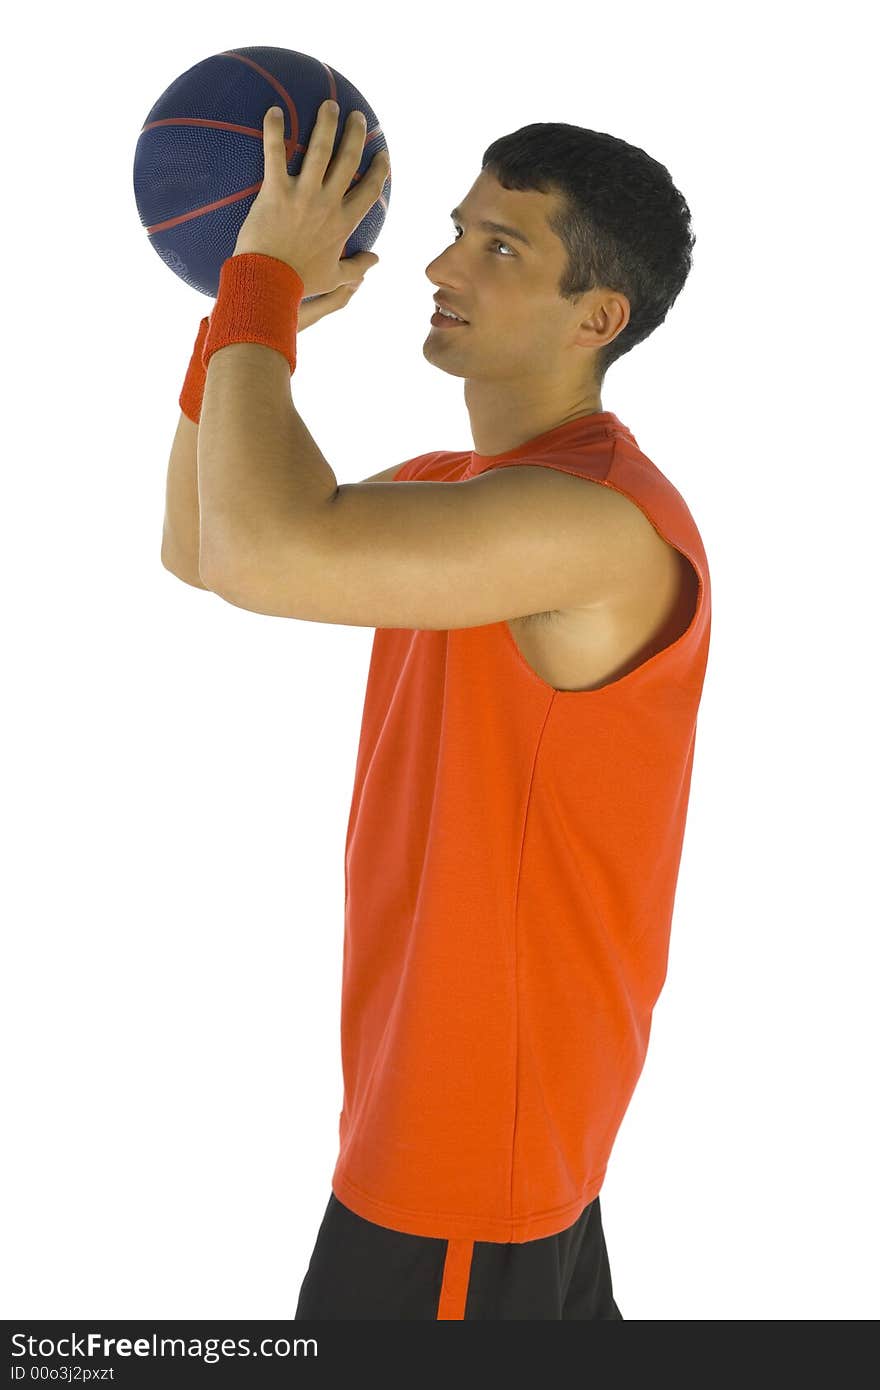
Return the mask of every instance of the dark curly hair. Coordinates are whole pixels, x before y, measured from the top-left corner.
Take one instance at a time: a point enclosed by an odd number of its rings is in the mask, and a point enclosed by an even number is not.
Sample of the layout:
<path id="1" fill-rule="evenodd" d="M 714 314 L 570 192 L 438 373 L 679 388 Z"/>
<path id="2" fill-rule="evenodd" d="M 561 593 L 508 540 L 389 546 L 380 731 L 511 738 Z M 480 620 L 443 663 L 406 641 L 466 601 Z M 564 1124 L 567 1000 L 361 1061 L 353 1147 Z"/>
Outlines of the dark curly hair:
<path id="1" fill-rule="evenodd" d="M 560 297 L 574 301 L 592 288 L 605 287 L 625 293 L 630 305 L 630 319 L 614 339 L 595 353 L 595 382 L 600 387 L 609 365 L 653 332 L 664 320 L 691 271 L 691 252 L 696 239 L 692 232 L 688 205 L 665 167 L 641 149 L 611 135 L 565 123 L 538 122 L 496 139 L 485 151 L 481 165 L 506 188 L 562 194 L 562 208 L 547 221 L 568 251 L 568 262 L 558 286 Z"/>

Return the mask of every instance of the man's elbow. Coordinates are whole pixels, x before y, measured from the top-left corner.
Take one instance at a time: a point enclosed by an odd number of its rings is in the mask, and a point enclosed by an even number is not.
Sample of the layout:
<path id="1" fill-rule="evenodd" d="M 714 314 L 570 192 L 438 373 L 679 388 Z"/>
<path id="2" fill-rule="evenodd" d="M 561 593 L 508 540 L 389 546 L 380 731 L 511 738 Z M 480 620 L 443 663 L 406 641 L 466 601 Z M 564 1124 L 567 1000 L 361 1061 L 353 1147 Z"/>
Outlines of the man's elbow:
<path id="1" fill-rule="evenodd" d="M 229 592 L 231 585 L 227 574 L 221 575 L 215 566 L 210 568 L 200 562 L 199 571 L 199 581 L 202 587 L 222 597 Z"/>
<path id="2" fill-rule="evenodd" d="M 218 594 L 230 585 L 234 567 L 233 562 L 237 547 L 227 538 L 223 539 L 203 532 L 200 536 L 199 557 L 198 567 L 200 580 L 205 587 Z"/>
<path id="3" fill-rule="evenodd" d="M 254 562 L 243 562 L 242 553 L 229 546 L 222 549 L 206 547 L 199 560 L 199 578 L 203 586 L 234 606 L 250 608 L 251 592 L 254 586 Z"/>

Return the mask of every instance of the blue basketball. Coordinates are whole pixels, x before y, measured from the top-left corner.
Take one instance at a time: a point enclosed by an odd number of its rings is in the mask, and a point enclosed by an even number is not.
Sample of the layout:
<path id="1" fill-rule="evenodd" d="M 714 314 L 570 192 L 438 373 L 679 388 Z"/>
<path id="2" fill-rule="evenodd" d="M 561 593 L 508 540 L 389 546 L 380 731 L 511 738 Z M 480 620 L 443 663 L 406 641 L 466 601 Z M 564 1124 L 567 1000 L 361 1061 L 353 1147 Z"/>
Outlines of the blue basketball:
<path id="1" fill-rule="evenodd" d="M 158 255 L 187 285 L 216 298 L 222 263 L 233 254 L 238 234 L 263 179 L 263 121 L 269 106 L 279 105 L 284 112 L 289 174 L 298 175 L 321 104 L 331 98 L 340 105 L 334 156 L 344 135 L 345 121 L 352 110 L 362 110 L 368 121 L 362 160 L 350 188 L 366 174 L 376 153 L 388 148 L 376 115 L 358 89 L 339 72 L 310 55 L 278 47 L 253 46 L 222 52 L 199 62 L 180 76 L 163 92 L 146 117 L 135 151 L 133 178 L 138 214 Z M 345 243 L 343 258 L 372 248 L 382 228 L 390 201 L 390 170 L 381 194 Z"/>

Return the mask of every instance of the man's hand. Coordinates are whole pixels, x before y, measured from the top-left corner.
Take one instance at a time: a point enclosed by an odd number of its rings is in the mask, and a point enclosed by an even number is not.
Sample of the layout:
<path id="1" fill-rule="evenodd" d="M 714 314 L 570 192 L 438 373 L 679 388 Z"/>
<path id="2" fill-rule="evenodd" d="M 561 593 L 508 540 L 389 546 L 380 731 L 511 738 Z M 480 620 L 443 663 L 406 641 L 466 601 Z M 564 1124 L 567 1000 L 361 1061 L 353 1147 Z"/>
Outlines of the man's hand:
<path id="1" fill-rule="evenodd" d="M 365 252 L 343 260 L 339 263 L 345 267 L 350 267 L 351 273 L 357 272 L 359 278 L 354 278 L 341 285 L 335 290 L 300 303 L 297 315 L 297 333 L 301 332 L 324 317 L 345 307 L 363 282 L 367 271 L 379 260 L 375 255 L 372 260 L 365 260 L 373 254 Z"/>
<path id="2" fill-rule="evenodd" d="M 298 333 L 328 315 L 346 306 L 362 283 L 366 272 L 379 259 L 377 258 L 363 267 L 359 278 L 340 285 L 337 289 L 300 303 L 297 316 L 297 329 Z M 361 253 L 360 255 L 344 259 L 340 264 L 353 270 L 357 268 L 357 263 L 370 253 Z"/>
<path id="3" fill-rule="evenodd" d="M 298 176 L 288 175 L 283 116 L 278 108 L 269 108 L 263 120 L 264 179 L 238 235 L 233 255 L 259 253 L 285 262 L 295 270 L 304 284 L 304 297 L 332 293 L 350 280 L 352 267 L 362 276 L 364 265 L 353 266 L 361 257 L 339 258 L 347 240 L 376 201 L 386 181 L 390 165 L 385 151 L 378 152 L 361 182 L 347 193 L 362 158 L 367 127 L 362 113 L 352 112 L 346 123 L 345 135 L 330 165 L 338 118 L 330 102 L 322 103 Z M 372 265 L 379 259 L 366 251 Z"/>

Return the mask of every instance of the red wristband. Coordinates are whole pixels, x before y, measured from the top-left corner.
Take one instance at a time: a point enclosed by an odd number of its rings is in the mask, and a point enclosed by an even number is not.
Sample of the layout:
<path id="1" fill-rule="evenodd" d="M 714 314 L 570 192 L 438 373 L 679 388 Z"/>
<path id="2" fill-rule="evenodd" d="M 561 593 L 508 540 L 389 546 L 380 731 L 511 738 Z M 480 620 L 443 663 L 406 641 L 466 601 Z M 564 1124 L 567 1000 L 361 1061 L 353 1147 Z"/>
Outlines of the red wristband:
<path id="1" fill-rule="evenodd" d="M 206 371 L 212 353 L 231 343 L 250 342 L 266 345 L 282 353 L 287 358 L 292 374 L 296 365 L 296 340 L 298 309 L 304 294 L 304 284 L 297 271 L 284 261 L 258 253 L 244 253 L 228 258 L 221 267 L 218 293 L 202 352 L 202 359 Z"/>
<path id="2" fill-rule="evenodd" d="M 180 410 L 194 423 L 199 424 L 206 376 L 206 371 L 202 358 L 202 351 L 209 325 L 209 319 L 207 316 L 201 320 L 193 351 L 179 399 Z"/>

